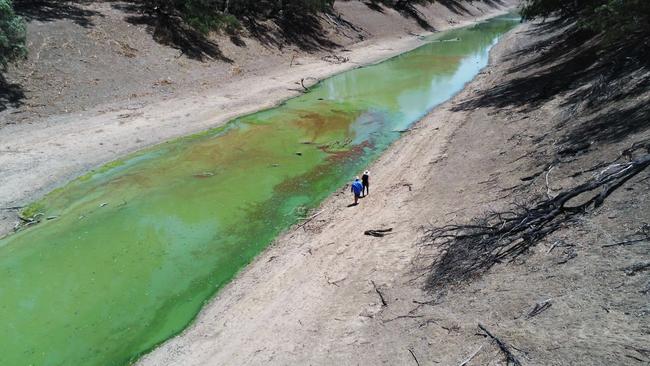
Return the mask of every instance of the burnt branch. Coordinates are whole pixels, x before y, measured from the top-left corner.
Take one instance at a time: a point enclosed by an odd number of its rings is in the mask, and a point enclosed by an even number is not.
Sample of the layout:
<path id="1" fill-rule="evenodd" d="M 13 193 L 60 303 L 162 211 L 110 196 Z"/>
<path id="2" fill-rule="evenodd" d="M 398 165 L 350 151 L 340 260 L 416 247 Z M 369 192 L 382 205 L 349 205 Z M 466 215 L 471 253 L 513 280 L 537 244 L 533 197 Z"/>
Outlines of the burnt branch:
<path id="1" fill-rule="evenodd" d="M 609 195 L 630 179 L 650 166 L 650 149 L 646 144 L 636 148 L 644 148 L 646 153 L 627 162 L 614 163 L 596 173 L 587 181 L 570 189 L 560 191 L 554 196 L 539 199 L 530 206 L 518 205 L 507 211 L 489 213 L 467 224 L 427 228 L 422 241 L 423 245 L 439 248 L 441 254 L 434 261 L 426 285 L 428 289 L 435 290 L 451 284 L 467 281 L 482 274 L 498 263 L 510 262 L 526 252 L 539 241 L 567 224 L 577 215 L 583 214 L 600 206 Z M 631 153 L 626 149 L 626 155 Z"/>
<path id="2" fill-rule="evenodd" d="M 488 337 L 495 341 L 497 345 L 506 357 L 506 365 L 521 366 L 520 362 L 514 355 L 510 350 L 507 344 L 487 330 L 483 325 L 479 323 L 478 326 L 486 335 Z"/>

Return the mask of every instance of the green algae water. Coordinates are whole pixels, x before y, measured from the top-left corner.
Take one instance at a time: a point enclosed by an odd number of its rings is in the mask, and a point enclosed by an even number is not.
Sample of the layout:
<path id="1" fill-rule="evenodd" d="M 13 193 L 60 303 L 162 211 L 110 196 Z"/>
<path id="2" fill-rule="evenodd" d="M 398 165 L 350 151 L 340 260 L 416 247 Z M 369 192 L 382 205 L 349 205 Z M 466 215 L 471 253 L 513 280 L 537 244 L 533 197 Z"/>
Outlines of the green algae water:
<path id="1" fill-rule="evenodd" d="M 221 128 L 156 146 L 94 171 L 53 192 L 31 207 L 53 219 L 0 240 L 0 249 L 0 365 L 124 365 L 186 327 L 208 299 L 277 236 L 370 163 L 412 123 L 457 92 L 487 64 L 488 51 L 501 34 L 512 28 L 519 20 L 507 15 L 467 28 L 436 34 L 427 45 L 379 64 L 346 72 L 316 84 L 309 92 L 278 107 L 233 120 Z"/>

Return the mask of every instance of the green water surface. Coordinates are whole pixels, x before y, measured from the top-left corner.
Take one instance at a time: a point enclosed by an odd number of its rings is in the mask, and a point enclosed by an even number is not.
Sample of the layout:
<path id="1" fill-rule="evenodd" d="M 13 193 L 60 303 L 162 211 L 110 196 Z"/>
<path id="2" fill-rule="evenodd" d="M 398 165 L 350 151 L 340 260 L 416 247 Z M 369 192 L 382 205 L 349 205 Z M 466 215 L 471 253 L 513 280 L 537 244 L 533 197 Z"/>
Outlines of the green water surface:
<path id="1" fill-rule="evenodd" d="M 503 16 L 475 26 L 437 34 L 429 44 L 379 64 L 342 73 L 317 84 L 309 92 L 278 107 L 233 120 L 223 127 L 156 146 L 94 171 L 53 192 L 31 207 L 54 218 L 0 240 L 0 365 L 124 365 L 187 326 L 208 299 L 277 236 L 370 163 L 405 129 L 428 111 L 462 89 L 487 63 L 488 51 L 500 35 L 513 27 L 519 19 Z"/>

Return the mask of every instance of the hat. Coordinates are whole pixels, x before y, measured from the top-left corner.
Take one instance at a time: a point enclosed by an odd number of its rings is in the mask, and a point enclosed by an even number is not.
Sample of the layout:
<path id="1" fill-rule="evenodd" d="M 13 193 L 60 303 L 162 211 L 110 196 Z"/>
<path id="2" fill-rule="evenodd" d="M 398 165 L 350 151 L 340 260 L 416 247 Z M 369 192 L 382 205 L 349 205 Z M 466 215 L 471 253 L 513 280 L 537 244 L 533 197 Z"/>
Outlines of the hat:
<path id="1" fill-rule="evenodd" d="M 361 179 L 357 176 L 358 177 L 355 177 L 356 182 L 357 181 Z"/>
<path id="2" fill-rule="evenodd" d="M 364 175 L 369 175 L 369 171 L 366 170 L 364 173 Z"/>

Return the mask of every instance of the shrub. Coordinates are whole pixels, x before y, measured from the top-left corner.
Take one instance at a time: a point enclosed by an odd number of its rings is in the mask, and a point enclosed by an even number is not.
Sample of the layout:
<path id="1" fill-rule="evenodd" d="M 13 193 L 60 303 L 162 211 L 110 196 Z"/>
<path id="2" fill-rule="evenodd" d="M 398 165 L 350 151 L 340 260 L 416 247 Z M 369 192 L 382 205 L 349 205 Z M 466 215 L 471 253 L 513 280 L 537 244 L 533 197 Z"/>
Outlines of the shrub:
<path id="1" fill-rule="evenodd" d="M 24 20 L 15 14 L 11 0 L 0 0 L 0 68 L 5 69 L 8 63 L 20 57 L 24 57 L 26 53 L 25 42 L 26 33 Z"/>

